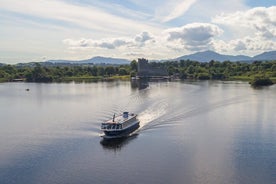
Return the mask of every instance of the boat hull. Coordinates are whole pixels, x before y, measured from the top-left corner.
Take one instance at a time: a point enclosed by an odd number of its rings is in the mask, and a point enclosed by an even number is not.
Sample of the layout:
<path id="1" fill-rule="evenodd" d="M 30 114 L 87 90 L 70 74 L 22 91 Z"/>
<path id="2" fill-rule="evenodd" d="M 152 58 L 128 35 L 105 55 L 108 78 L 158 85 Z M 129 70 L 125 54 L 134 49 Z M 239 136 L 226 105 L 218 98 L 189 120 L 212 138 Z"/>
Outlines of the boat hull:
<path id="1" fill-rule="evenodd" d="M 113 131 L 104 131 L 105 136 L 104 134 L 103 138 L 107 139 L 118 138 L 125 137 L 127 136 L 139 128 L 140 124 L 139 126 L 139 121 L 136 122 L 136 123 L 129 127 L 125 129 Z"/>

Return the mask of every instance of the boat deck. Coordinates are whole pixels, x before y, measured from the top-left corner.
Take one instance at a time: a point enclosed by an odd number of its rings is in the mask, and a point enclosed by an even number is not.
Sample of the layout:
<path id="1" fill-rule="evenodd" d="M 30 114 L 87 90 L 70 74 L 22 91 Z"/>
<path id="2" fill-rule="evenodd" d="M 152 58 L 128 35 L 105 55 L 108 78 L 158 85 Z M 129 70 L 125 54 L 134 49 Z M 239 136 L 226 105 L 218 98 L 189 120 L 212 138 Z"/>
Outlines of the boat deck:
<path id="1" fill-rule="evenodd" d="M 114 118 L 114 122 L 113 119 L 110 120 L 104 123 L 115 124 L 121 124 L 131 119 L 137 115 L 134 114 L 128 114 L 130 115 L 126 118 L 125 118 L 121 115 Z"/>

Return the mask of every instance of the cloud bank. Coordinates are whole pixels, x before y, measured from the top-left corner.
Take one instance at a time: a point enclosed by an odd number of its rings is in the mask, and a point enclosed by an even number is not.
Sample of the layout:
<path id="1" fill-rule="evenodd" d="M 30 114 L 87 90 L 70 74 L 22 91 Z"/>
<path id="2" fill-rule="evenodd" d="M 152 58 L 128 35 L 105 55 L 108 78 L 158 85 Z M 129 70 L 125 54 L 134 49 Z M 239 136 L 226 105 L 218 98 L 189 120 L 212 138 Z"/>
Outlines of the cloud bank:
<path id="1" fill-rule="evenodd" d="M 6 62 L 6 57 L 18 62 L 24 59 L 38 60 L 45 56 L 50 59 L 72 59 L 77 60 L 99 55 L 110 57 L 121 57 L 132 59 L 139 57 L 145 57 L 149 59 L 161 59 L 172 58 L 197 51 L 212 50 L 226 54 L 238 54 L 255 55 L 265 51 L 276 50 L 276 6 L 270 3 L 263 7 L 252 7 L 243 0 L 223 1 L 201 0 L 157 0 L 153 1 L 141 0 L 130 0 L 106 2 L 99 0 L 92 1 L 50 0 L 30 0 L 26 1 L 14 0 L 0 1 L 0 24 L 3 25 L 0 30 L 0 62 Z M 259 0 L 259 4 L 268 2 Z"/>
<path id="2" fill-rule="evenodd" d="M 213 24 L 205 23 L 194 23 L 192 24 L 188 24 L 179 28 L 174 28 L 166 30 L 168 34 L 168 36 L 167 40 L 170 41 L 179 41 L 187 50 L 196 51 L 205 50 L 211 47 L 212 41 L 214 37 L 219 36 L 223 33 L 223 30 L 217 26 Z"/>
<path id="3" fill-rule="evenodd" d="M 69 38 L 63 40 L 63 43 L 69 46 L 70 49 L 90 49 L 94 48 L 111 49 L 116 49 L 122 47 L 126 47 L 130 48 L 131 47 L 142 47 L 149 42 L 151 41 L 155 42 L 153 37 L 150 33 L 146 32 L 142 32 L 134 37 L 135 38 L 126 38 L 128 37 L 123 38 L 119 38 L 101 39 L 98 40 L 94 39 L 87 39 L 83 38 L 78 40 L 74 40 Z"/>
<path id="4" fill-rule="evenodd" d="M 252 9 L 245 11 L 238 11 L 234 13 L 230 14 L 224 14 L 217 16 L 213 18 L 212 22 L 220 26 L 226 27 L 224 29 L 230 30 L 232 34 L 233 34 L 229 40 L 228 47 L 224 44 L 225 49 L 239 51 L 243 51 L 247 50 L 252 51 L 257 51 L 276 50 L 276 6 L 272 6 L 267 8 L 263 7 L 252 8 Z"/>

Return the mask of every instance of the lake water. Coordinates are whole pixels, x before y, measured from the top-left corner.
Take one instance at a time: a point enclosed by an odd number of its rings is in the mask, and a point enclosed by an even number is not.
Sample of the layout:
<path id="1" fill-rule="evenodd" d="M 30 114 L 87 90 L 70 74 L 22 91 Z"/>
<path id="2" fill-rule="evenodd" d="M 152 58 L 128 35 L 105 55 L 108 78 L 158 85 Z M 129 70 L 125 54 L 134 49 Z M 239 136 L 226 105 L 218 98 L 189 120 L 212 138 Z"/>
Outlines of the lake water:
<path id="1" fill-rule="evenodd" d="M 24 83 L 0 83 L 0 184 L 38 184 L 53 184 L 130 183 L 194 183 L 199 184 L 246 183 L 250 184 L 271 183 L 276 183 L 276 85 L 259 89 L 252 89 L 247 82 L 204 81 L 200 82 L 151 82 L 131 83 L 127 81 L 118 81 L 114 82 L 82 83 L 56 83 L 46 84 Z M 113 141 L 103 141 L 101 137 L 100 123 L 111 118 L 114 113 L 118 114 L 125 110 L 138 113 L 141 125 L 137 132 L 124 139 Z"/>

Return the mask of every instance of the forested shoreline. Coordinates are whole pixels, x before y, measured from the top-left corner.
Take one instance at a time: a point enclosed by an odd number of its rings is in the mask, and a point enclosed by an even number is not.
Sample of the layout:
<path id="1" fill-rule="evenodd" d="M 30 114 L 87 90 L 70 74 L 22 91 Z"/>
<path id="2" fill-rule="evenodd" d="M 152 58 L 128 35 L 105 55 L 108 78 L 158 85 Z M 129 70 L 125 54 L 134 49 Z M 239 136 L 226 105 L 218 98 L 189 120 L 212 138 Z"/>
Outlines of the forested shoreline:
<path id="1" fill-rule="evenodd" d="M 109 65 L 105 66 L 89 65 L 56 65 L 46 66 L 40 63 L 35 63 L 34 66 L 26 66 L 6 65 L 0 66 L 0 81 L 5 82 L 17 81 L 36 82 L 58 82 L 74 80 L 83 79 L 91 79 L 98 80 L 108 78 L 122 78 L 126 78 L 126 76 L 130 75 L 130 65 L 123 65 L 113 66 Z"/>
<path id="2" fill-rule="evenodd" d="M 92 79 L 96 80 L 113 79 L 119 78 L 128 79 L 132 76 L 136 76 L 137 70 L 137 63 L 134 59 L 129 65 L 77 65 L 72 66 L 68 65 L 61 66 L 57 65 L 46 66 L 40 63 L 35 63 L 34 66 L 2 65 L 0 67 L 0 81 L 3 82 L 19 81 L 34 82 L 59 82 L 80 79 Z M 272 80 L 275 84 L 276 80 L 276 61 L 255 61 L 251 63 L 247 62 L 232 62 L 228 61 L 220 62 L 216 61 L 204 62 L 200 62 L 188 60 L 182 60 L 180 61 L 152 62 L 148 63 L 153 67 L 165 68 L 168 72 L 168 74 L 174 78 L 185 79 L 210 80 L 245 80 L 252 81 L 259 78 Z"/>

